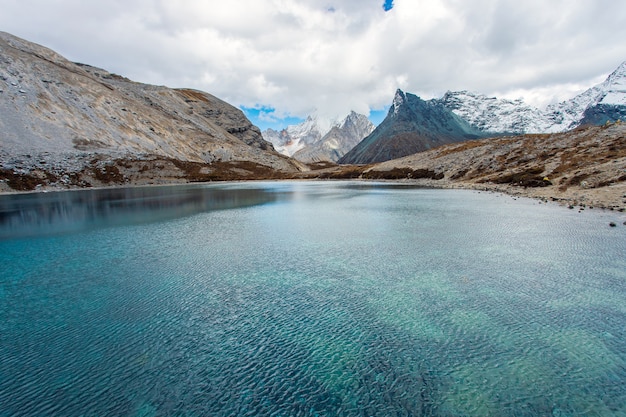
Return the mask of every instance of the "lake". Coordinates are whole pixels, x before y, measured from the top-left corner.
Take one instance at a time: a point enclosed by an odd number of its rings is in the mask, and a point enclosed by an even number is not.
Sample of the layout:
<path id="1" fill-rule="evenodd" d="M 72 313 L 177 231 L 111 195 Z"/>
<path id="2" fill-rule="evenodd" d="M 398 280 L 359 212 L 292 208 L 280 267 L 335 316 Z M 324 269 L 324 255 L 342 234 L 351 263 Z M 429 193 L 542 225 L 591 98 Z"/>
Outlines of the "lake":
<path id="1" fill-rule="evenodd" d="M 421 189 L 404 184 L 355 182 L 253 182 L 8 195 L 0 196 L 0 417 L 9 416 L 527 416 L 589 416 L 626 415 L 626 229 L 624 213 L 588 209 L 581 212 L 537 201 L 475 191 Z"/>

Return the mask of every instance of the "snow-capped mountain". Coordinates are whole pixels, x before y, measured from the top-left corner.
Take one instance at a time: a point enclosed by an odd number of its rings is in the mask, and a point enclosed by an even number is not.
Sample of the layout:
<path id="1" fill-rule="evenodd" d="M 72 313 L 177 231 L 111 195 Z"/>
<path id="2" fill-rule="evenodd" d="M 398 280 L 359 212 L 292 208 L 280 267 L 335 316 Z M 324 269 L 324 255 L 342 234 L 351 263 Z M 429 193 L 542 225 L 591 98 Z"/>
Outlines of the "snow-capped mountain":
<path id="1" fill-rule="evenodd" d="M 533 133 L 546 131 L 552 124 L 545 116 L 544 112 L 539 109 L 526 104 L 520 99 L 514 100 L 500 99 L 468 91 L 448 92 L 438 101 L 446 107 L 481 131 L 503 133 Z"/>
<path id="2" fill-rule="evenodd" d="M 278 152 L 305 162 L 328 161 L 336 161 L 372 131 L 374 127 L 367 117 L 358 113 L 352 112 L 341 120 L 333 119 L 325 119 L 315 115 L 311 115 L 302 123 L 295 125 L 291 125 L 280 131 L 269 129 L 262 132 L 264 139 L 272 143 Z"/>
<path id="3" fill-rule="evenodd" d="M 601 124 L 609 120 L 614 120 L 626 117 L 626 60 L 601 83 L 591 88 L 569 100 L 549 106 L 544 110 L 539 109 L 524 103 L 522 99 L 514 100 L 500 99 L 466 91 L 448 92 L 438 101 L 474 126 L 482 131 L 492 133 L 554 133 L 570 130 L 582 124 Z"/>
<path id="4" fill-rule="evenodd" d="M 548 106 L 545 111 L 547 118 L 555 123 L 546 132 L 558 132 L 570 130 L 584 123 L 597 124 L 626 115 L 626 60 L 616 70 L 609 75 L 605 81 L 591 88 L 571 99 L 557 104 Z M 605 121 L 596 117 L 599 112 L 605 115 Z M 611 113 L 616 113 L 615 117 L 611 117 Z"/>
<path id="5" fill-rule="evenodd" d="M 272 143 L 277 151 L 283 154 L 291 157 L 298 151 L 304 148 L 306 145 L 311 144 L 318 140 L 331 129 L 332 124 L 325 120 L 321 120 L 317 115 L 311 115 L 303 122 L 296 125 L 291 125 L 281 131 L 277 131 L 271 128 L 262 132 L 263 138 Z"/>
<path id="6" fill-rule="evenodd" d="M 564 132 L 585 124 L 599 125 L 607 122 L 626 119 L 626 61 L 602 82 L 571 99 L 548 107 L 542 110 L 526 104 L 521 100 L 506 100 L 466 91 L 448 92 L 441 98 L 425 101 L 409 93 L 397 91 L 386 119 L 372 133 L 340 159 L 340 163 L 364 164 L 392 159 L 429 149 L 440 145 L 474 138 L 507 134 L 544 133 Z"/>
<path id="7" fill-rule="evenodd" d="M 356 145 L 373 131 L 375 127 L 371 121 L 364 115 L 352 111 L 349 115 L 340 122 L 334 125 L 322 138 L 298 151 L 293 156 L 294 158 L 304 162 L 310 162 L 329 161 L 336 162 Z"/>

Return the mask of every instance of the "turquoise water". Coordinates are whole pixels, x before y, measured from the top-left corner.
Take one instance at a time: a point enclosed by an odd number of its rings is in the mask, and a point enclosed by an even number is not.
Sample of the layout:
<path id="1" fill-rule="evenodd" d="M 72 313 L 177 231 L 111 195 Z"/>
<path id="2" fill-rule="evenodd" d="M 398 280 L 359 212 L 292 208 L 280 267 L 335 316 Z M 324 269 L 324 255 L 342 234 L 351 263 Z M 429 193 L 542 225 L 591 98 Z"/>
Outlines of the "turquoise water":
<path id="1" fill-rule="evenodd" d="M 0 416 L 489 416 L 602 416 L 626 414 L 626 230 L 624 213 L 573 210 L 526 200 L 469 191 L 420 189 L 401 185 L 345 182 L 275 182 L 0 196 Z"/>

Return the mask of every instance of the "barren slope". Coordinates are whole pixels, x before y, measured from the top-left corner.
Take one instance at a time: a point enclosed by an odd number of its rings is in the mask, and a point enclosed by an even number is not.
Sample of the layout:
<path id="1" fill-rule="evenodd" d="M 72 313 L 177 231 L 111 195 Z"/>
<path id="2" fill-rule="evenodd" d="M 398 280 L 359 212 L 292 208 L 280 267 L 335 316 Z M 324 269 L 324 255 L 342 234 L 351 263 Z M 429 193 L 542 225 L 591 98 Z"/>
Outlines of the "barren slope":
<path id="1" fill-rule="evenodd" d="M 0 179 L 9 177 L 40 178 L 42 184 L 51 183 L 74 185 L 102 185 L 90 173 L 94 170 L 115 170 L 115 160 L 144 171 L 146 180 L 160 175 L 157 167 L 141 162 L 159 159 L 205 164 L 220 163 L 222 171 L 230 164 L 243 162 L 259 166 L 259 171 L 294 172 L 298 170 L 293 162 L 275 152 L 271 144 L 263 140 L 259 129 L 251 124 L 241 111 L 211 95 L 200 91 L 174 89 L 137 83 L 101 69 L 70 62 L 51 50 L 0 31 Z M 122 177 L 116 179 L 122 182 L 132 181 L 130 177 L 124 179 L 124 169 L 117 169 Z"/>
<path id="2" fill-rule="evenodd" d="M 510 194 L 549 199 L 575 205 L 583 205 L 626 210 L 626 124 L 618 122 L 602 126 L 582 127 L 570 132 L 481 139 L 446 145 L 431 150 L 376 164 L 329 167 L 308 173 L 319 178 L 352 178 L 410 180 L 426 186 L 446 188 L 468 188 L 503 191 Z"/>
<path id="3" fill-rule="evenodd" d="M 514 194 L 560 199 L 572 203 L 602 206 L 612 208 L 626 208 L 626 124 L 616 123 L 611 125 L 580 128 L 570 132 L 479 140 L 444 146 L 431 151 L 380 164 L 374 167 L 373 171 L 384 171 L 401 168 L 428 169 L 444 175 L 444 181 L 461 186 L 474 188 L 497 189 Z"/>

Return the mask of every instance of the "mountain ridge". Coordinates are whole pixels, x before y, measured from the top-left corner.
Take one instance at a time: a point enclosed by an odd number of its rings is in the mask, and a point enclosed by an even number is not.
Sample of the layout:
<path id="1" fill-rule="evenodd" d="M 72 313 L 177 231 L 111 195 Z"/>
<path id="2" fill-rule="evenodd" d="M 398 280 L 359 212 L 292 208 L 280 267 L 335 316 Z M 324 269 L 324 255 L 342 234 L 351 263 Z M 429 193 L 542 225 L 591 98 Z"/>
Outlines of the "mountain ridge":
<path id="1" fill-rule="evenodd" d="M 279 131 L 268 129 L 262 132 L 264 139 L 272 143 L 277 151 L 303 162 L 311 163 L 324 161 L 335 162 L 356 145 L 366 136 L 374 130 L 374 126 L 366 116 L 352 111 L 342 119 L 333 119 L 323 120 L 314 115 L 309 115 L 305 121 L 296 125 L 291 125 Z"/>
<path id="2" fill-rule="evenodd" d="M 32 184 L 38 176 L 42 181 L 98 186 L 105 184 L 94 172 L 119 172 L 115 179 L 118 183 L 140 178 L 147 182 L 161 174 L 154 171 L 166 166 L 179 181 L 191 177 L 181 166 L 189 167 L 194 164 L 194 179 L 209 179 L 218 169 L 226 177 L 239 178 L 247 176 L 234 166 L 240 163 L 251 163 L 268 176 L 272 172 L 294 172 L 302 167 L 274 151 L 272 144 L 263 139 L 260 130 L 247 119 L 241 110 L 207 93 L 190 89 L 176 89 L 139 83 L 95 67 L 70 62 L 54 51 L 0 31 L 0 169 L 3 177 L 30 176 Z M 207 175 L 197 174 L 202 169 Z"/>
<path id="3" fill-rule="evenodd" d="M 548 105 L 544 110 L 528 105 L 521 99 L 514 100 L 502 99 L 464 90 L 455 92 L 448 91 L 438 100 L 458 115 L 466 120 L 473 126 L 486 132 L 499 134 L 510 133 L 516 134 L 531 133 L 556 133 L 571 130 L 585 123 L 601 124 L 607 121 L 613 122 L 625 113 L 622 108 L 626 105 L 626 61 L 624 61 L 600 83 L 567 100 L 554 104 Z M 606 115 L 604 120 L 594 123 L 591 115 L 597 113 Z M 616 107 L 616 117 L 610 115 L 611 111 L 610 106 Z M 594 112 L 594 107 L 600 106 L 603 110 Z"/>
<path id="4" fill-rule="evenodd" d="M 393 103 L 385 119 L 376 129 L 355 147 L 343 156 L 338 162 L 342 164 L 363 164 L 380 162 L 427 150 L 448 143 L 478 138 L 485 135 L 437 101 L 431 100 L 426 101 L 413 94 L 404 92 L 398 88 L 394 96 Z"/>
<path id="5" fill-rule="evenodd" d="M 521 99 L 514 100 L 500 99 L 464 90 L 447 92 L 440 98 L 421 100 L 415 95 L 397 90 L 386 118 L 372 133 L 338 161 L 343 164 L 365 164 L 385 161 L 424 151 L 443 144 L 462 141 L 473 138 L 531 133 L 557 133 L 571 130 L 583 124 L 593 124 L 598 125 L 626 118 L 626 60 L 601 83 L 568 100 L 549 106 L 544 111 L 529 105 Z M 438 109 L 436 116 L 433 109 Z"/>
<path id="6" fill-rule="evenodd" d="M 448 144 L 393 160 L 363 165 L 340 165 L 296 175 L 306 178 L 339 179 L 392 180 L 426 187 L 443 188 L 459 188 L 501 192 L 516 196 L 539 198 L 544 201 L 555 201 L 582 210 L 586 207 L 595 207 L 626 212 L 626 123 L 617 122 L 594 126 L 582 126 L 570 131 L 547 134 L 530 134 L 485 138 Z"/>

